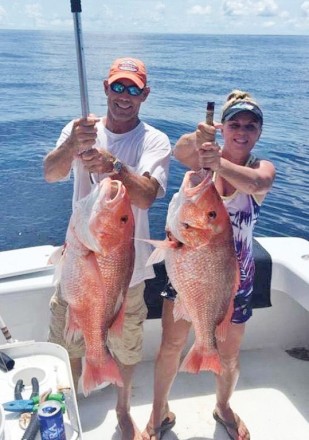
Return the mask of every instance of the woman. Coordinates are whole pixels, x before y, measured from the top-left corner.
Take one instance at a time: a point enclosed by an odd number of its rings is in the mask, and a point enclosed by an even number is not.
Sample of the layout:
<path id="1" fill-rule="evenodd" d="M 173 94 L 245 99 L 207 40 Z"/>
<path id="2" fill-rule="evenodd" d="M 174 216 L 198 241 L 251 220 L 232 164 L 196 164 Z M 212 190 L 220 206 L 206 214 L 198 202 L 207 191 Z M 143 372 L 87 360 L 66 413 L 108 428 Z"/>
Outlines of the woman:
<path id="1" fill-rule="evenodd" d="M 258 217 L 261 204 L 272 185 L 275 175 L 274 165 L 269 161 L 258 159 L 251 153 L 262 132 L 263 116 L 261 109 L 247 92 L 234 90 L 228 97 L 222 111 L 221 124 L 209 125 L 200 122 L 196 131 L 182 136 L 177 143 L 173 155 L 185 165 L 194 170 L 205 168 L 212 170 L 214 183 L 229 213 L 233 228 L 235 249 L 240 262 L 241 274 L 241 283 L 234 302 L 234 312 L 230 323 L 227 337 L 224 342 L 216 341 L 223 368 L 223 375 L 215 375 L 217 400 L 213 415 L 216 421 L 222 425 L 232 440 L 250 440 L 250 434 L 245 424 L 230 407 L 229 402 L 239 377 L 239 352 L 245 329 L 245 323 L 252 314 L 250 303 L 253 288 L 254 268 L 254 260 L 252 254 L 252 238 L 254 226 Z M 162 319 L 163 332 L 160 350 L 156 360 L 154 384 L 154 397 L 152 413 L 143 435 L 144 439 L 158 440 L 175 425 L 176 417 L 169 409 L 168 395 L 177 372 L 181 355 L 191 326 L 189 322 L 182 320 L 174 322 L 173 315 L 173 302 L 171 296 L 164 300 Z M 224 141 L 222 149 L 215 141 L 215 132 L 220 128 Z"/>

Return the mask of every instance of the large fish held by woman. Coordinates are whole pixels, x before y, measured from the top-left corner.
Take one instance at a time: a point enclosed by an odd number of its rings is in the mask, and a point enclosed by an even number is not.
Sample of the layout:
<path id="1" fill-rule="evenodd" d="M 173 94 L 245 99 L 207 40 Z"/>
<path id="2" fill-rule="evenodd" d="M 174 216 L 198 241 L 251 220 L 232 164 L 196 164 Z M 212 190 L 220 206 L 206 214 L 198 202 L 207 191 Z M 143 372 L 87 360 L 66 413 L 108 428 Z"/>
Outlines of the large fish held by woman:
<path id="1" fill-rule="evenodd" d="M 106 381 L 122 386 L 122 381 L 118 367 L 106 346 L 107 332 L 112 331 L 120 336 L 124 317 L 125 298 L 133 272 L 134 260 L 134 220 L 130 202 L 126 189 L 120 181 L 107 177 L 93 187 L 89 195 L 77 202 L 69 223 L 64 251 L 59 264 L 57 277 L 60 281 L 62 296 L 68 304 L 65 333 L 65 338 L 68 342 L 82 334 L 85 342 L 85 359 L 82 375 L 83 392 L 86 395 L 98 385 Z"/>
<path id="2" fill-rule="evenodd" d="M 202 370 L 210 370 L 218 374 L 222 372 L 220 358 L 217 350 L 216 339 L 225 340 L 227 329 L 233 310 L 233 300 L 239 285 L 240 276 L 238 262 L 234 246 L 233 232 L 228 213 L 212 181 L 211 173 L 205 170 L 197 172 L 191 171 L 186 173 L 179 191 L 173 197 L 169 205 L 166 225 L 167 239 L 162 242 L 151 241 L 157 248 L 150 258 L 149 263 L 156 263 L 164 258 L 168 276 L 177 293 L 174 308 L 174 320 L 185 319 L 192 322 L 195 335 L 194 343 L 180 366 L 180 371 L 196 373 Z"/>

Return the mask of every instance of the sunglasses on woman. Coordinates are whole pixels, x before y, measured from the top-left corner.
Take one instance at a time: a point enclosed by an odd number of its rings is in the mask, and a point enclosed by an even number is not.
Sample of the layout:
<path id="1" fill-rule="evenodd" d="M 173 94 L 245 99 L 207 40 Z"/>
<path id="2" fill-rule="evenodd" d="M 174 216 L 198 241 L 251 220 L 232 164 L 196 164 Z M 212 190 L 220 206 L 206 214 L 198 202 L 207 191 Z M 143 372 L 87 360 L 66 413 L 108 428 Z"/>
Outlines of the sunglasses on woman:
<path id="1" fill-rule="evenodd" d="M 135 85 L 126 86 L 124 85 L 120 82 L 113 82 L 110 86 L 111 90 L 116 93 L 120 94 L 124 92 L 125 91 L 127 91 L 130 96 L 139 96 L 143 91 L 144 90 Z"/>

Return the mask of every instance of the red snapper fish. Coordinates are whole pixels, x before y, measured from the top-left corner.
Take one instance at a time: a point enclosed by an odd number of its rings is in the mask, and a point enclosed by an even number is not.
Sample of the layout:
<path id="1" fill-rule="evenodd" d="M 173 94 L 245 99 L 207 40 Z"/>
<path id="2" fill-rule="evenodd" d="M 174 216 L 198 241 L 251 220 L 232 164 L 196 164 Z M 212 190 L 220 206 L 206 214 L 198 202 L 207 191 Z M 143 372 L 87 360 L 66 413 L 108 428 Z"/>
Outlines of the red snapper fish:
<path id="1" fill-rule="evenodd" d="M 65 246 L 58 270 L 62 295 L 68 305 L 66 320 L 65 337 L 66 341 L 70 342 L 82 334 L 85 342 L 85 359 L 82 375 L 83 392 L 86 396 L 98 385 L 106 381 L 122 386 L 122 381 L 118 367 L 106 345 L 107 331 L 121 335 L 124 316 L 125 298 L 133 272 L 134 260 L 134 220 L 130 202 L 125 186 L 119 181 L 106 177 L 99 184 L 95 185 L 90 194 L 78 202 L 72 215 L 68 227 Z"/>
<path id="2" fill-rule="evenodd" d="M 195 335 L 194 343 L 180 366 L 180 371 L 196 373 L 202 370 L 210 370 L 218 374 L 222 373 L 222 368 L 216 344 L 216 339 L 225 340 L 227 329 L 233 310 L 233 300 L 239 285 L 240 278 L 238 262 L 234 246 L 233 233 L 229 215 L 212 181 L 210 172 L 203 170 L 199 172 L 190 171 L 186 173 L 179 191 L 173 197 L 169 205 L 166 224 L 167 239 L 162 242 L 150 241 L 157 248 L 150 258 L 148 263 L 156 263 L 164 258 L 168 276 L 177 293 L 174 308 L 174 320 L 185 319 L 192 322 Z"/>

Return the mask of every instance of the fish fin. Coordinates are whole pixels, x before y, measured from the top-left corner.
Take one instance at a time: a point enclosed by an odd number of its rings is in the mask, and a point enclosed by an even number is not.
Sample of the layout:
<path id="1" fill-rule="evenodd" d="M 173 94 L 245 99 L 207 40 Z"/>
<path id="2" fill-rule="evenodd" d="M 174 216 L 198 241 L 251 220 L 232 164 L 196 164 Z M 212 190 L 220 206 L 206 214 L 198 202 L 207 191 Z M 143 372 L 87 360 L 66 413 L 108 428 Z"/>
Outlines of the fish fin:
<path id="1" fill-rule="evenodd" d="M 236 260 L 236 268 L 235 283 L 233 291 L 234 296 L 235 296 L 239 288 L 241 280 L 240 268 L 240 264 L 237 258 Z"/>
<path id="2" fill-rule="evenodd" d="M 123 382 L 120 374 L 119 369 L 117 364 L 108 351 L 106 357 L 103 362 L 101 361 L 90 362 L 86 355 L 85 362 L 83 371 L 82 376 L 82 385 L 84 396 L 86 396 L 98 386 L 105 382 L 109 382 L 117 385 L 118 386 L 123 386 Z"/>
<path id="3" fill-rule="evenodd" d="M 148 259 L 146 263 L 146 266 L 149 266 L 160 262 L 164 260 L 165 258 L 165 250 L 160 248 L 156 248 L 152 253 Z"/>
<path id="4" fill-rule="evenodd" d="M 179 245 L 179 243 L 172 240 L 164 239 L 166 240 L 159 240 L 147 239 L 135 238 L 135 240 L 137 240 L 145 242 L 152 245 L 153 247 L 158 248 L 164 249 L 177 248 Z"/>
<path id="5" fill-rule="evenodd" d="M 227 336 L 228 328 L 230 324 L 234 310 L 234 305 L 235 291 L 231 296 L 231 297 L 228 309 L 226 314 L 223 320 L 220 322 L 216 328 L 215 332 L 215 336 L 217 340 L 221 341 L 225 341 L 225 340 Z M 237 290 L 238 288 L 238 280 L 237 282 Z M 236 283 L 235 286 L 236 288 Z"/>
<path id="6" fill-rule="evenodd" d="M 61 277 L 63 266 L 63 258 L 62 258 L 59 263 L 55 266 L 54 275 L 53 274 L 52 284 L 55 286 L 60 283 L 61 279 Z"/>
<path id="7" fill-rule="evenodd" d="M 48 264 L 56 266 L 55 267 L 52 282 L 53 285 L 60 283 L 62 271 L 64 263 L 64 252 L 65 246 L 61 246 L 55 250 L 50 256 L 48 262 Z"/>
<path id="8" fill-rule="evenodd" d="M 64 245 L 57 247 L 51 254 L 47 262 L 48 265 L 54 265 L 58 264 L 61 259 L 63 253 L 64 247 Z"/>
<path id="9" fill-rule="evenodd" d="M 192 321 L 188 312 L 180 298 L 178 294 L 174 302 L 174 306 L 173 311 L 174 321 L 176 321 L 180 319 L 183 319 L 189 322 L 191 322 Z"/>
<path id="10" fill-rule="evenodd" d="M 139 239 L 150 244 L 156 248 L 147 260 L 146 265 L 147 266 L 158 263 L 164 260 L 165 258 L 165 254 L 167 249 L 174 249 L 178 247 L 179 246 L 179 242 L 167 239 L 163 240 L 140 239 Z"/>
<path id="11" fill-rule="evenodd" d="M 78 324 L 78 319 L 75 318 L 75 315 L 70 306 L 67 307 L 66 316 L 66 323 L 64 331 L 64 338 L 67 343 L 68 344 L 79 339 L 79 338 L 82 334 L 80 327 Z"/>
<path id="12" fill-rule="evenodd" d="M 233 311 L 233 309 L 231 309 L 231 312 L 229 309 L 225 317 L 217 327 L 216 326 L 215 335 L 216 339 L 222 342 L 223 341 L 225 341 L 227 336 L 228 328 L 230 324 Z"/>
<path id="13" fill-rule="evenodd" d="M 228 309 L 226 314 L 224 318 L 218 325 L 216 328 L 215 333 L 215 337 L 220 341 L 225 341 L 227 335 L 228 329 L 228 328 L 230 324 L 234 309 L 234 295 L 232 295 Z"/>
<path id="14" fill-rule="evenodd" d="M 201 350 L 196 348 L 195 343 L 184 359 L 180 367 L 179 371 L 182 371 L 191 373 L 196 374 L 202 371 L 212 371 L 216 374 L 222 374 L 222 368 L 219 355 L 217 351 L 214 351 L 210 353 L 203 349 Z"/>
<path id="15" fill-rule="evenodd" d="M 125 311 L 126 301 L 124 300 L 114 320 L 108 330 L 109 332 L 115 336 L 116 336 L 120 337 L 122 334 L 124 319 L 125 315 Z"/>

